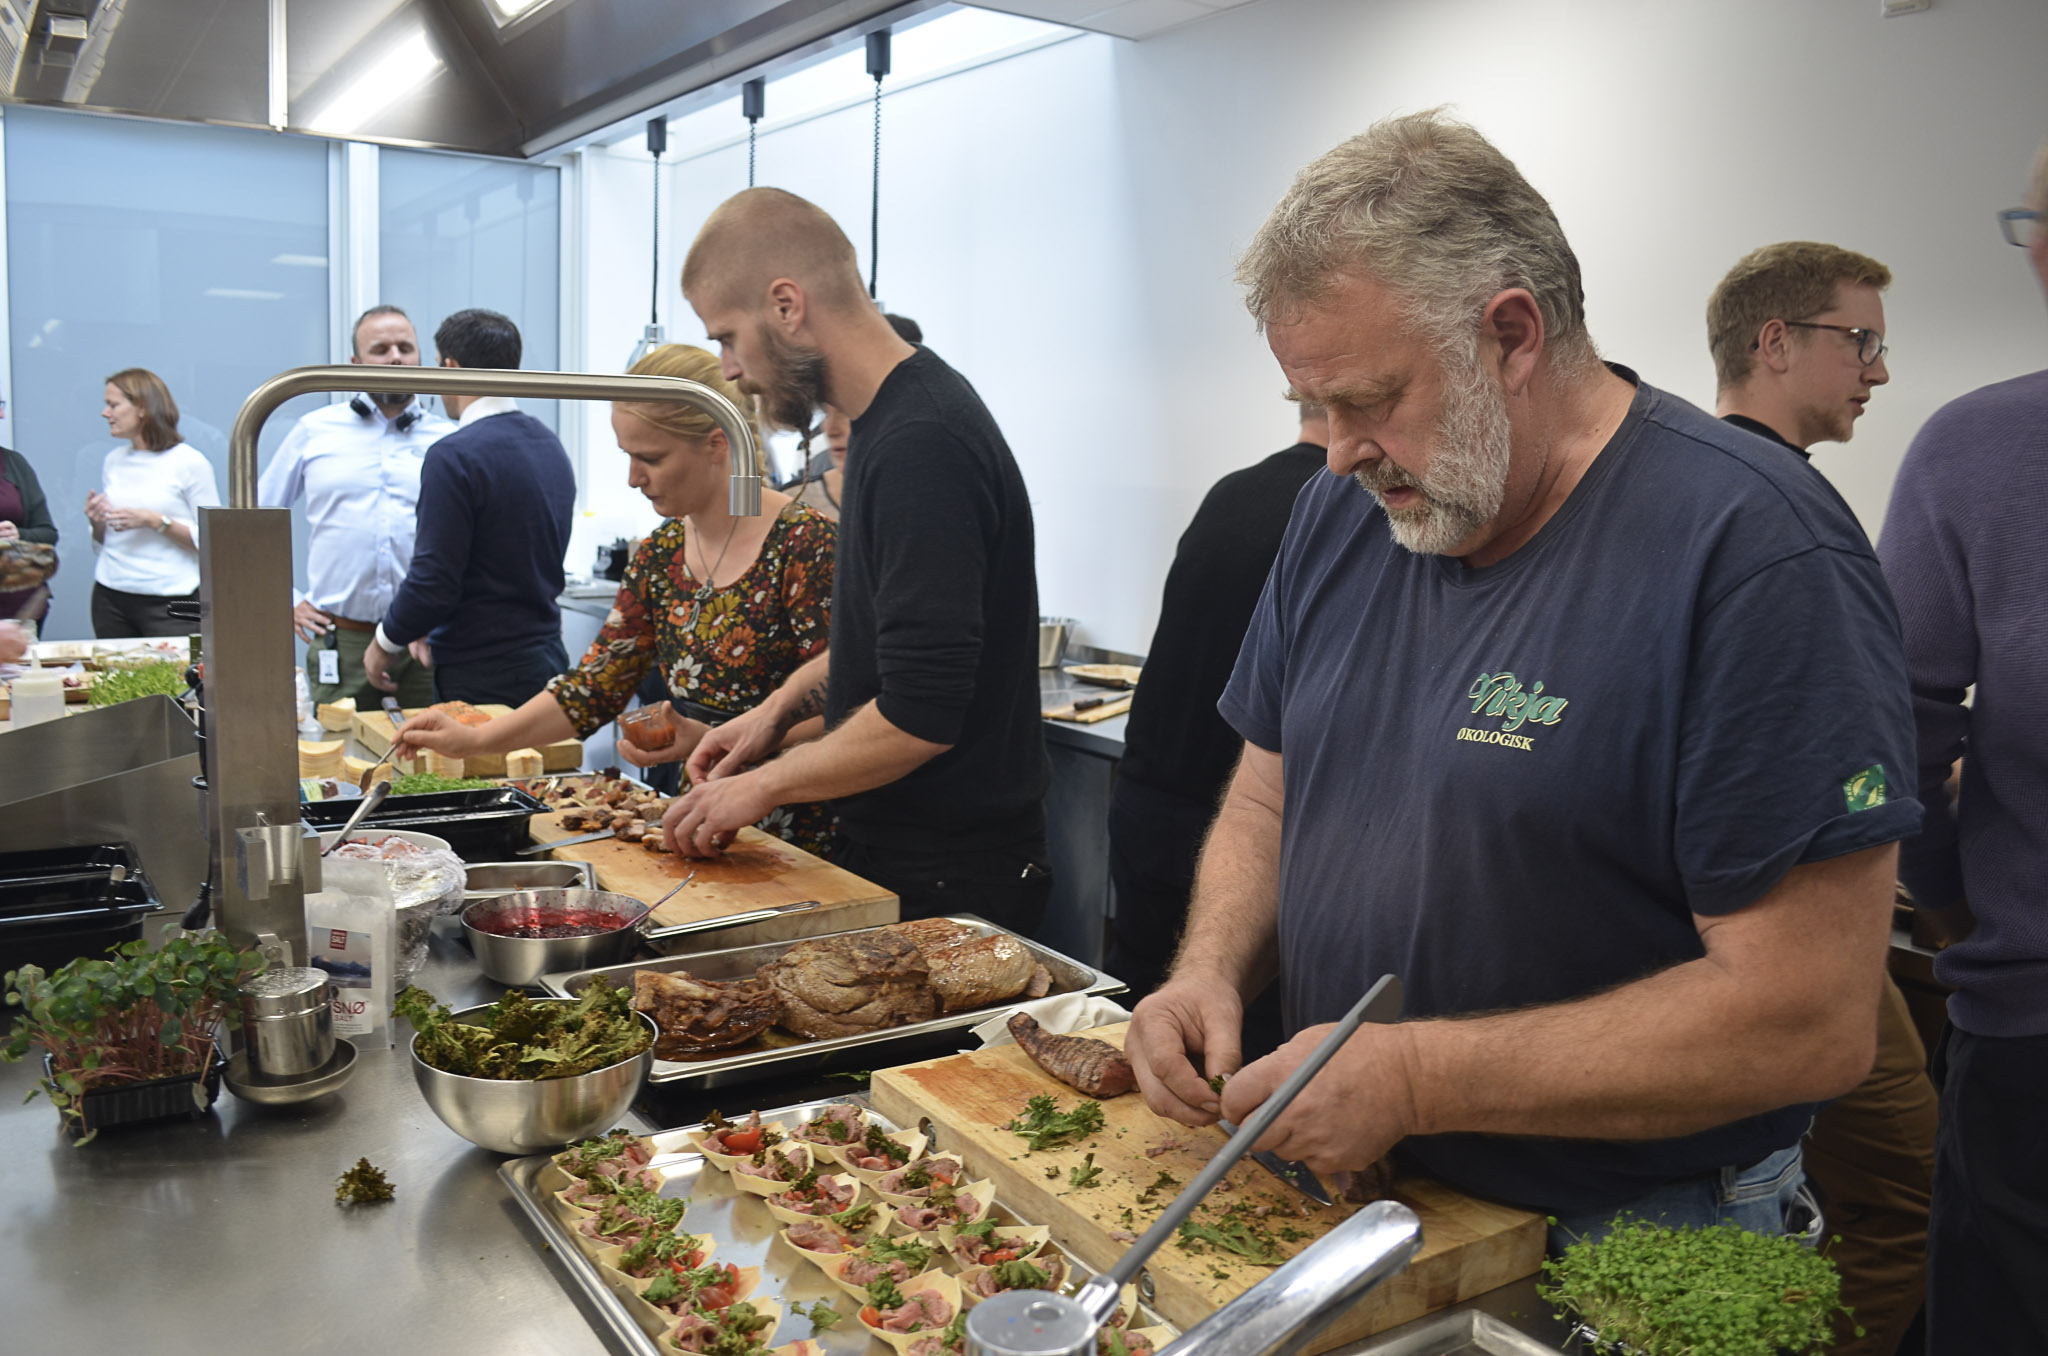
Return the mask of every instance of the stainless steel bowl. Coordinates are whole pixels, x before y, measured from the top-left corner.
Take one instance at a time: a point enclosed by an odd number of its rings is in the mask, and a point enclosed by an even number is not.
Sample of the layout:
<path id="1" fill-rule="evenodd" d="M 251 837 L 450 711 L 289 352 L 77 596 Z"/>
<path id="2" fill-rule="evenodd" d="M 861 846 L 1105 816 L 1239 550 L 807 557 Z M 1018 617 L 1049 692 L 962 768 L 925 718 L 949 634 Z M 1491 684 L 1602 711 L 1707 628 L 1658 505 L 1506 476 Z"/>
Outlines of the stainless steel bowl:
<path id="1" fill-rule="evenodd" d="M 591 889 L 521 890 L 469 905 L 462 913 L 463 926 L 484 976 L 504 984 L 536 988 L 546 973 L 599 967 L 629 961 L 641 937 L 639 925 L 650 911 L 646 903 L 630 896 Z M 602 932 L 566 938 L 511 938 L 485 929 L 487 924 L 512 924 L 567 910 L 614 915 L 622 920 L 620 927 Z"/>
<path id="2" fill-rule="evenodd" d="M 548 1151 L 601 1134 L 620 1123 L 639 1092 L 652 1064 L 652 1046 L 633 1058 L 576 1077 L 542 1080 L 490 1080 L 450 1074 L 424 1063 L 416 1051 L 417 1034 L 408 1047 L 416 1083 L 429 1107 L 451 1130 L 472 1143 L 500 1153 L 522 1155 Z M 486 1011 L 488 1004 L 455 1013 L 456 1020 L 470 1022 Z M 653 1035 L 659 1028 L 644 1014 L 637 1014 Z M 532 1000 L 536 1002 L 563 1002 L 572 1000 Z"/>

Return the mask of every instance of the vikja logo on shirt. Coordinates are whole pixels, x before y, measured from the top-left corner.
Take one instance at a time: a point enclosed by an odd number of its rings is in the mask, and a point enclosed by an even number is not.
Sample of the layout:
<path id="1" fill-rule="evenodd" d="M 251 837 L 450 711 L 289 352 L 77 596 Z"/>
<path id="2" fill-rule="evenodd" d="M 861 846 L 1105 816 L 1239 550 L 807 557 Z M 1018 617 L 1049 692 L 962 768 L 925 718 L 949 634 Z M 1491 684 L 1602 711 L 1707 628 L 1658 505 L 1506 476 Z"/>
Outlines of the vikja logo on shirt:
<path id="1" fill-rule="evenodd" d="M 1502 718 L 1501 731 L 1512 732 L 1524 725 L 1556 725 L 1569 699 L 1545 693 L 1543 681 L 1535 681 L 1527 690 L 1511 671 L 1494 674 L 1481 673 L 1467 692 L 1473 714 Z"/>

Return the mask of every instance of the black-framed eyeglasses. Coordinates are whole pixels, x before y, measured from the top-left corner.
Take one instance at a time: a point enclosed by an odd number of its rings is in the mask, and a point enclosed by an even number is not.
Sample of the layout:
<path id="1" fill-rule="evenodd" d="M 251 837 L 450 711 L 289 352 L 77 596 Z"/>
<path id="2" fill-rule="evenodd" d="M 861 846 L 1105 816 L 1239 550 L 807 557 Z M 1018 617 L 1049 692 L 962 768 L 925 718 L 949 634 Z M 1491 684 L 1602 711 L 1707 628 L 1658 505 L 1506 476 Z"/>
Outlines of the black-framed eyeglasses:
<path id="1" fill-rule="evenodd" d="M 2026 207 L 2000 210 L 1997 215 L 2002 235 L 2009 244 L 2024 248 L 2030 244 L 2029 234 L 2025 224 L 2039 221 L 2042 215 L 2039 211 Z"/>
<path id="2" fill-rule="evenodd" d="M 1884 343 L 1882 334 L 1878 331 L 1866 328 L 1816 322 L 1785 321 L 1788 327 L 1834 331 L 1850 337 L 1856 342 L 1859 362 L 1866 367 L 1874 364 L 1888 352 L 1888 346 Z"/>

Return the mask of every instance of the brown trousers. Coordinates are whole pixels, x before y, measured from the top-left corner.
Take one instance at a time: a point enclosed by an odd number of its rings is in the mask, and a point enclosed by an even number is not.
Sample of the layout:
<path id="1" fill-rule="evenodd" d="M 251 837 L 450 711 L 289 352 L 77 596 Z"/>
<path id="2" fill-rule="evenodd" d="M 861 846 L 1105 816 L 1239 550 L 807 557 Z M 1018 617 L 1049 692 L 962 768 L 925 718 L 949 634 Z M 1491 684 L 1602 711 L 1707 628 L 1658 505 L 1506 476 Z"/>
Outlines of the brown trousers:
<path id="1" fill-rule="evenodd" d="M 1805 1169 L 1821 1200 L 1829 1242 L 1824 1247 L 1842 1275 L 1842 1302 L 1854 1311 L 1853 1321 L 1843 1324 L 1834 1356 L 1893 1356 L 1923 1298 L 1930 1200 L 1935 1161 L 1937 1094 L 1926 1072 L 1926 1054 L 1901 991 L 1887 975 L 1879 1007 L 1877 1055 L 1873 1070 L 1859 1087 L 1822 1109 L 1805 1141 Z M 1865 1336 L 1852 1336 L 1859 1325 Z"/>

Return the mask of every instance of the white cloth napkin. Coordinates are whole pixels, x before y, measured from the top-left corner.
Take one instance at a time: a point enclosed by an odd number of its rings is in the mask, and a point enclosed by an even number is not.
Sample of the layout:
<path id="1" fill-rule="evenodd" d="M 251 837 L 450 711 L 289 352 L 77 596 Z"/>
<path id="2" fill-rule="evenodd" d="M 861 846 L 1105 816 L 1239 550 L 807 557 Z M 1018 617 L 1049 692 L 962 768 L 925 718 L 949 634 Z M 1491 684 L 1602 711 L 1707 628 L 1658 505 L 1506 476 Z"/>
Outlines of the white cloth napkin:
<path id="1" fill-rule="evenodd" d="M 1012 1007 L 970 1029 L 985 1047 L 1015 1043 L 1006 1026 L 1013 1012 L 1021 1010 L 1029 1014 L 1048 1032 L 1065 1034 L 1130 1020 L 1132 1013 L 1108 998 L 1077 993 L 1042 998 Z"/>

